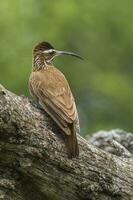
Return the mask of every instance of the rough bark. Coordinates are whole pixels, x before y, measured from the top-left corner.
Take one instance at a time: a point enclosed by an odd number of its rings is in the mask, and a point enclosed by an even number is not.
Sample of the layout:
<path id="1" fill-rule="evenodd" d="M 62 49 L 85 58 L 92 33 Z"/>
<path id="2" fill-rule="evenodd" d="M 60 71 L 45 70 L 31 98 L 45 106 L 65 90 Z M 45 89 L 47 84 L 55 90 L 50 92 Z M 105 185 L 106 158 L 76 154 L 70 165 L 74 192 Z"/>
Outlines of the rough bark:
<path id="1" fill-rule="evenodd" d="M 113 137 L 106 140 L 105 132 L 97 137 L 96 133 L 88 142 L 80 136 L 78 136 L 78 140 L 80 149 L 80 154 L 79 158 L 68 159 L 61 131 L 49 117 L 47 114 L 26 98 L 18 96 L 6 90 L 4 87 L 0 86 L 0 199 L 23 200 L 57 200 L 88 200 L 128 200 L 133 199 L 133 160 L 132 155 L 133 137 L 130 135 L 129 143 L 125 140 L 126 145 Z M 129 134 L 125 133 L 125 137 L 129 138 Z M 110 148 L 117 149 L 115 153 Z M 119 132 L 114 130 L 114 133 Z M 119 134 L 120 139 L 122 134 Z"/>

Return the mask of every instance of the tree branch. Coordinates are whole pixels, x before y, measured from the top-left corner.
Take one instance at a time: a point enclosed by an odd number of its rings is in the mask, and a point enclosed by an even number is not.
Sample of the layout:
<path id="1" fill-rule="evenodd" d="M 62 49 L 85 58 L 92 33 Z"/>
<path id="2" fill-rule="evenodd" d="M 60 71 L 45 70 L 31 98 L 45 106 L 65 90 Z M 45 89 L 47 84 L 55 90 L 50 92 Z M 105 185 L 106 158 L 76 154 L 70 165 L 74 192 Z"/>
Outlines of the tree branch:
<path id="1" fill-rule="evenodd" d="M 68 159 L 65 145 L 62 136 L 61 131 L 45 112 L 41 110 L 27 99 L 28 98 L 18 96 L 6 90 L 4 87 L 0 86 L 0 164 L 0 199 L 35 200 L 41 199 L 56 200 L 67 200 L 71 199 L 76 200 L 83 200 L 87 199 L 92 200 L 98 199 L 115 200 L 119 199 L 124 200 L 133 199 L 133 160 L 130 154 L 130 158 L 117 156 L 102 150 L 90 144 L 80 136 L 78 136 L 78 140 L 80 149 L 80 154 L 79 158 Z"/>
<path id="2" fill-rule="evenodd" d="M 125 157 L 133 157 L 133 134 L 125 132 L 125 131 L 118 129 L 110 131 L 100 131 L 92 135 L 94 136 L 92 138 L 90 135 L 86 136 L 87 139 L 90 144 L 94 145 L 99 148 L 104 150 L 105 151 L 113 154 L 118 156 Z"/>

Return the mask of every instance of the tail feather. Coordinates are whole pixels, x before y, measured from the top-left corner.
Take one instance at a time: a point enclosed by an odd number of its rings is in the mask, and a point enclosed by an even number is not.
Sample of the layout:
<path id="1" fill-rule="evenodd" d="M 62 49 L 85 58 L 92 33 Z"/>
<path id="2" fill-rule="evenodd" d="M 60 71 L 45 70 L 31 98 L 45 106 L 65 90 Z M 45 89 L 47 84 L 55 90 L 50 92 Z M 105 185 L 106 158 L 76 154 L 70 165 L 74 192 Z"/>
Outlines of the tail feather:
<path id="1" fill-rule="evenodd" d="M 71 135 L 67 135 L 65 136 L 66 138 L 66 146 L 68 154 L 69 159 L 70 158 L 77 157 L 79 156 L 79 150 L 78 143 L 77 139 L 76 132 L 74 129 L 74 127 L 71 127 Z"/>

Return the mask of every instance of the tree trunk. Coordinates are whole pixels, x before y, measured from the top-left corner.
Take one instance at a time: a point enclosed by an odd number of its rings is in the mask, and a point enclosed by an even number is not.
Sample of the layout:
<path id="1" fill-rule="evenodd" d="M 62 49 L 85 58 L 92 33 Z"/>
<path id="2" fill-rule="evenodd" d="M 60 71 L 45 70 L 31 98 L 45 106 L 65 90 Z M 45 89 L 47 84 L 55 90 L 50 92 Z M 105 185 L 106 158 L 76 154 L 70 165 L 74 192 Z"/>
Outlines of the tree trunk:
<path id="1" fill-rule="evenodd" d="M 120 139 L 123 134 L 128 140 L 125 145 L 114 137 L 113 136 L 107 139 L 107 135 L 105 132 L 101 132 L 89 138 L 89 142 L 78 135 L 78 141 L 80 150 L 80 154 L 79 158 L 68 159 L 63 137 L 61 131 L 45 112 L 39 108 L 25 97 L 16 95 L 8 91 L 0 85 L 0 199 L 11 200 L 75 200 L 118 200 L 133 200 L 133 160 L 132 155 L 133 151 L 133 139 L 132 135 L 127 133 L 119 134 L 117 133 L 121 131 L 113 131 Z"/>

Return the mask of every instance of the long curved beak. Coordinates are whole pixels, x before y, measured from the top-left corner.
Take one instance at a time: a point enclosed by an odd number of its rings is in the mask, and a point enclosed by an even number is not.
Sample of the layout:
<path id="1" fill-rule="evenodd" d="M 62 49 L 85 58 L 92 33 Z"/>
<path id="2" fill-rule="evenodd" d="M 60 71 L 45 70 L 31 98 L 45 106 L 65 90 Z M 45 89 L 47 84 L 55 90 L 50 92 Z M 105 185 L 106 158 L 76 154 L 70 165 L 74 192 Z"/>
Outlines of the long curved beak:
<path id="1" fill-rule="evenodd" d="M 74 52 L 61 51 L 56 50 L 56 55 L 54 56 L 59 56 L 64 55 L 73 56 L 83 60 L 83 58 L 77 54 L 73 53 Z"/>

